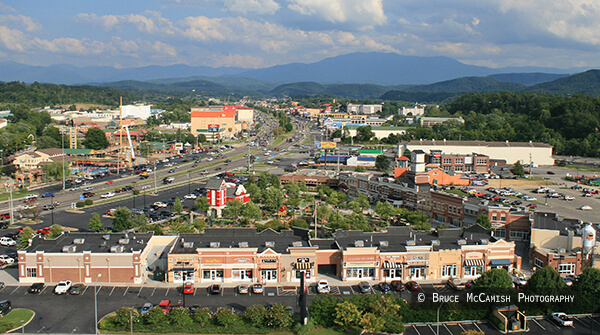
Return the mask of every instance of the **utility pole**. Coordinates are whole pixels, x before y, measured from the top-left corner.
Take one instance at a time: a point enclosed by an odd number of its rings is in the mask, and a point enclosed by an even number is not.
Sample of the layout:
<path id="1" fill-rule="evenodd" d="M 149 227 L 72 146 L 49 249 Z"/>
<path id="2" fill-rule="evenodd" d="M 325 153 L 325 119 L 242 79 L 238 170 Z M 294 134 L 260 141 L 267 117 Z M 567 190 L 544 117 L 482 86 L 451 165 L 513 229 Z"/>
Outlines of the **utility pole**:
<path id="1" fill-rule="evenodd" d="M 157 194 L 158 194 L 157 191 L 157 179 L 156 166 L 156 162 L 157 161 L 153 160 L 154 179 L 154 193 Z"/>
<path id="2" fill-rule="evenodd" d="M 63 191 L 66 189 L 65 172 L 65 161 L 64 136 L 64 131 L 61 131 L 62 147 L 63 152 L 62 159 L 62 175 L 63 183 L 62 187 Z"/>
<path id="3" fill-rule="evenodd" d="M 123 127 L 122 110 L 122 97 L 120 97 L 120 107 L 119 105 L 120 111 L 120 119 L 119 138 L 119 143 L 117 159 L 117 175 L 119 175 L 120 165 L 121 152 L 122 144 Z"/>

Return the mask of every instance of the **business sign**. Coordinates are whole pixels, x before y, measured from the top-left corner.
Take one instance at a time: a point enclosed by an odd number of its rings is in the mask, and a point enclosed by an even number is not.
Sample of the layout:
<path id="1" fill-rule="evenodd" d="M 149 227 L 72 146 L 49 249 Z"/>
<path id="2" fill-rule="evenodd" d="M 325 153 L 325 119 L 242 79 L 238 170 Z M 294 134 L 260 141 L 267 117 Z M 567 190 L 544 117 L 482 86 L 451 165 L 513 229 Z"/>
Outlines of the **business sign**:
<path id="1" fill-rule="evenodd" d="M 341 143 L 341 138 L 333 138 L 333 142 L 339 143 L 340 141 Z"/>
<path id="2" fill-rule="evenodd" d="M 220 127 L 220 125 L 218 124 L 209 124 L 208 126 L 208 130 L 211 131 L 218 132 Z"/>
<path id="3" fill-rule="evenodd" d="M 315 146 L 316 148 L 327 149 L 335 149 L 336 147 L 336 143 L 334 142 L 315 142 Z"/>

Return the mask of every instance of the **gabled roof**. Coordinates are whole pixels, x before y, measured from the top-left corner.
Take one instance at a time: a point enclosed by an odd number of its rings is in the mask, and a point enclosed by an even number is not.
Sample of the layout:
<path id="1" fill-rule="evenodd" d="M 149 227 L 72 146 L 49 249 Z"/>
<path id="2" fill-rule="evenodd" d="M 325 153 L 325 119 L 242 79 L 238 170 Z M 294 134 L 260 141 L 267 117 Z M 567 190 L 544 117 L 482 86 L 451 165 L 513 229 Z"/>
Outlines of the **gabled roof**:
<path id="1" fill-rule="evenodd" d="M 223 179 L 217 178 L 210 178 L 206 183 L 206 189 L 220 189 L 224 186 L 225 182 Z"/>

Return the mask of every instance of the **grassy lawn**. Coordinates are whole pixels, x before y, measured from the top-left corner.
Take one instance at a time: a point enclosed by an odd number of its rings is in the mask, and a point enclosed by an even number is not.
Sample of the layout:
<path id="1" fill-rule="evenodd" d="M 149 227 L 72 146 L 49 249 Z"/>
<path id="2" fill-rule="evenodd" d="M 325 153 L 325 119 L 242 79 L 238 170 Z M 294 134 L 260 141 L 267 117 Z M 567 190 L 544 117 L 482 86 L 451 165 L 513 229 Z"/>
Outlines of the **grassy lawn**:
<path id="1" fill-rule="evenodd" d="M 305 140 L 302 141 L 302 144 L 310 145 L 315 144 L 315 142 L 312 136 L 309 136 L 311 137 L 305 139 Z"/>
<path id="2" fill-rule="evenodd" d="M 361 329 L 356 327 L 352 327 L 352 328 L 344 330 L 339 330 L 335 328 L 322 328 L 316 329 L 308 333 L 310 335 L 343 335 L 341 334 L 348 335 L 357 335 L 361 333 Z"/>
<path id="3" fill-rule="evenodd" d="M 30 310 L 26 309 L 14 309 L 9 313 L 5 316 L 0 319 L 3 322 L 0 322 L 0 332 L 4 333 L 9 330 L 21 327 L 21 319 L 25 323 L 29 322 L 32 317 L 34 316 L 34 312 Z"/>
<path id="4" fill-rule="evenodd" d="M 280 135 L 275 138 L 270 146 L 271 147 L 275 147 L 282 143 L 287 137 L 288 136 Z"/>
<path id="5" fill-rule="evenodd" d="M 22 198 L 26 196 L 32 194 L 36 194 L 34 193 L 33 193 L 23 189 L 24 190 L 19 190 L 13 191 L 13 199 L 17 199 Z M 0 201 L 4 201 L 9 200 L 10 195 L 9 192 L 5 192 L 1 194 L 0 195 Z"/>

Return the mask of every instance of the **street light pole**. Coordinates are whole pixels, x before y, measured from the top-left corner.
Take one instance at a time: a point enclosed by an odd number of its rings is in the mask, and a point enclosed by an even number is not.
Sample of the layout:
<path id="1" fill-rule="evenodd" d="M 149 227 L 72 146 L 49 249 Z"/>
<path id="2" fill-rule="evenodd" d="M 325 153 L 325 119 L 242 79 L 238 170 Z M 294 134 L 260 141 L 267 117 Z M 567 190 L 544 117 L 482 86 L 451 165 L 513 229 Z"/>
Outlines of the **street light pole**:
<path id="1" fill-rule="evenodd" d="M 66 187 L 65 174 L 65 160 L 64 141 L 64 132 L 62 131 L 61 130 L 62 148 L 63 152 L 62 153 L 62 170 L 63 188 L 62 186 L 63 191 L 64 191 Z"/>
<path id="2" fill-rule="evenodd" d="M 97 276 L 97 280 L 94 283 L 94 295 L 95 313 L 95 334 L 98 335 L 98 314 L 97 295 L 97 283 L 99 279 L 102 275 L 100 272 Z"/>
<path id="3" fill-rule="evenodd" d="M 54 195 L 52 195 L 51 198 L 51 206 L 50 204 L 51 211 L 52 225 L 54 225 L 54 203 L 53 198 L 54 200 Z"/>

